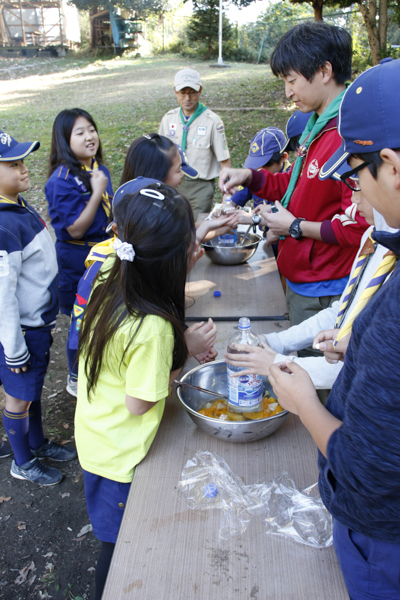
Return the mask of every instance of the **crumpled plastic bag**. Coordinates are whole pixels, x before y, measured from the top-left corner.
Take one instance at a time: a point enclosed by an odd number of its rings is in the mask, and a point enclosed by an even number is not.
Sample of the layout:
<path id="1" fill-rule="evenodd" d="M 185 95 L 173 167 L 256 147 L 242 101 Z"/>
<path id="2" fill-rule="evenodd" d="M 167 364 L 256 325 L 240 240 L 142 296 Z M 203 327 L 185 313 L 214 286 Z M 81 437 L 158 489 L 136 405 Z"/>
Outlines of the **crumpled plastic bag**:
<path id="1" fill-rule="evenodd" d="M 264 519 L 267 533 L 282 536 L 315 548 L 326 548 L 332 544 L 332 518 L 324 506 L 319 495 L 317 483 L 302 491 L 297 490 L 293 481 L 286 472 L 270 483 L 260 482 L 246 486 L 238 476 L 233 473 L 224 459 L 211 452 L 197 452 L 192 459 L 188 460 L 182 472 L 181 479 L 175 488 L 177 493 L 191 509 L 203 510 L 220 509 L 222 514 L 220 533 L 222 540 L 245 532 L 252 517 L 261 515 Z"/>

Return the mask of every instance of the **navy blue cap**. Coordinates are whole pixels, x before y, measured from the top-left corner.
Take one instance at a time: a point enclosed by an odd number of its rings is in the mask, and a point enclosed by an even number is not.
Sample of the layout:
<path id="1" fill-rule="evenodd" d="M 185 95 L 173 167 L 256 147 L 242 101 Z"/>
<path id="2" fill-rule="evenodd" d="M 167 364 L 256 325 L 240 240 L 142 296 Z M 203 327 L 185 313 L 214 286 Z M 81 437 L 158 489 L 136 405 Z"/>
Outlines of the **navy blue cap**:
<path id="1" fill-rule="evenodd" d="M 328 177 L 331 179 L 341 181 L 341 177 L 343 174 L 352 170 L 350 165 L 349 164 L 346 159 L 346 161 L 341 164 L 336 171 L 335 171 Z M 358 181 L 358 173 L 351 175 L 351 179 Z"/>
<path id="2" fill-rule="evenodd" d="M 19 143 L 7 133 L 0 131 L 0 162 L 3 162 L 15 160 L 22 160 L 32 152 L 36 150 L 40 147 L 40 141 L 31 142 Z"/>
<path id="3" fill-rule="evenodd" d="M 302 134 L 309 120 L 313 113 L 313 111 L 305 113 L 297 111 L 291 115 L 287 122 L 286 129 L 286 135 L 288 139 L 284 149 L 289 145 L 291 138 L 299 136 Z"/>
<path id="4" fill-rule="evenodd" d="M 393 91 L 400 89 L 400 59 L 394 60 L 386 58 L 378 65 L 369 69 L 360 75 L 350 86 L 345 93 L 340 106 L 339 113 L 338 131 L 342 139 L 342 145 L 320 169 L 319 178 L 323 180 L 331 176 L 347 159 L 351 154 L 370 153 L 387 148 L 395 149 L 400 147 L 400 127 L 398 126 L 399 112 L 397 94 Z"/>
<path id="5" fill-rule="evenodd" d="M 285 135 L 282 130 L 275 127 L 269 127 L 258 131 L 251 141 L 248 156 L 244 164 L 245 168 L 259 169 L 269 162 L 272 156 L 277 152 L 282 153 L 287 143 Z"/>
<path id="6" fill-rule="evenodd" d="M 120 186 L 115 193 L 112 204 L 113 209 L 119 201 L 127 194 L 135 194 L 140 190 L 149 186 L 153 184 L 157 184 L 161 185 L 163 182 L 151 178 L 147 178 L 140 176 L 135 179 L 129 181 Z M 107 226 L 106 231 L 108 233 L 111 231 L 114 221 Z"/>
<path id="7" fill-rule="evenodd" d="M 181 166 L 182 170 L 187 177 L 191 179 L 195 179 L 199 178 L 199 172 L 189 165 L 187 159 L 185 152 L 182 150 L 180 146 L 177 146 L 177 148 L 181 158 Z"/>

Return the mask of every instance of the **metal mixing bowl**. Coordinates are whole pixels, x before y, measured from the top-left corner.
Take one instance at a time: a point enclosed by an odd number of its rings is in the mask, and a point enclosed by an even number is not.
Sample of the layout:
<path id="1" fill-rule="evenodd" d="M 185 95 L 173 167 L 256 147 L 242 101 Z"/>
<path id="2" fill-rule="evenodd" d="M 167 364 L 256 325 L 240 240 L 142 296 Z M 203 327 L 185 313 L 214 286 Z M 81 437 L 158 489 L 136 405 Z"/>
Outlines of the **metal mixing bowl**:
<path id="1" fill-rule="evenodd" d="M 202 392 L 181 386 L 177 390 L 177 396 L 193 421 L 201 430 L 210 435 L 229 442 L 251 442 L 265 438 L 275 432 L 284 422 L 289 414 L 287 410 L 275 416 L 263 419 L 238 422 L 222 421 L 201 415 L 197 411 L 203 407 L 206 403 L 213 400 L 212 396 Z M 227 396 L 227 370 L 225 361 L 216 361 L 194 368 L 182 377 L 181 381 Z M 267 378 L 264 378 L 265 390 L 274 395 Z"/>
<path id="2" fill-rule="evenodd" d="M 201 245 L 203 246 L 206 255 L 213 263 L 223 265 L 235 265 L 243 263 L 250 259 L 256 251 L 259 243 L 262 239 L 258 234 L 249 234 L 243 246 L 222 246 L 218 245 L 218 238 L 215 238 Z M 238 232 L 237 237 L 237 243 L 238 245 L 243 238 L 244 232 Z"/>

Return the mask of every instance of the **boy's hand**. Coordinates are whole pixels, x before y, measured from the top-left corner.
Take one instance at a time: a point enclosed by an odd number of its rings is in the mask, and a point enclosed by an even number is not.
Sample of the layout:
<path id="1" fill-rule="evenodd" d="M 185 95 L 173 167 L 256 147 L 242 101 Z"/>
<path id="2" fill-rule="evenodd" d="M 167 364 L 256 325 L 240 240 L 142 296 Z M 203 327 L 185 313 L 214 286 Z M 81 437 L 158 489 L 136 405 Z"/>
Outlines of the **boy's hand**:
<path id="1" fill-rule="evenodd" d="M 260 212 L 265 220 L 267 225 L 271 232 L 277 236 L 289 236 L 289 228 L 295 218 L 293 214 L 283 207 L 280 202 L 276 201 L 275 203 L 275 207 L 279 212 L 272 212 L 272 206 L 267 206 Z"/>
<path id="2" fill-rule="evenodd" d="M 200 245 L 198 241 L 196 239 L 194 250 L 188 262 L 188 266 L 187 271 L 188 272 L 192 269 L 199 259 L 203 256 L 205 251 L 204 250 Z"/>
<path id="3" fill-rule="evenodd" d="M 218 353 L 215 349 L 216 348 L 212 347 L 204 352 L 196 355 L 194 357 L 200 364 L 204 364 L 213 361 L 217 357 Z"/>
<path id="4" fill-rule="evenodd" d="M 279 404 L 285 409 L 296 415 L 300 415 L 300 413 L 312 408 L 315 403 L 319 404 L 319 400 L 314 386 L 310 377 L 306 371 L 293 361 L 289 360 L 284 363 L 279 363 L 271 365 L 270 369 L 269 380 L 277 397 Z"/>
<path id="5" fill-rule="evenodd" d="M 252 177 L 252 173 L 250 169 L 243 169 L 223 168 L 220 173 L 219 178 L 219 186 L 220 190 L 224 193 L 228 192 L 232 194 L 236 192 L 239 185 L 246 186 L 250 183 Z"/>
<path id="6" fill-rule="evenodd" d="M 226 233 L 237 227 L 240 212 L 236 211 L 229 214 L 207 221 L 203 221 L 197 229 L 196 234 L 197 240 L 200 242 L 210 240 L 218 236 Z"/>
<path id="7" fill-rule="evenodd" d="M 24 366 L 20 368 L 10 368 L 11 372 L 18 374 L 22 372 L 26 372 L 28 370 L 28 366 Z"/>
<path id="8" fill-rule="evenodd" d="M 185 338 L 190 357 L 198 355 L 210 349 L 214 345 L 217 333 L 217 328 L 212 319 L 208 319 L 207 323 L 202 322 L 194 324 L 185 331 Z"/>
<path id="9" fill-rule="evenodd" d="M 339 341 L 335 347 L 334 343 L 339 333 L 340 329 L 333 329 L 331 330 L 326 330 L 319 333 L 313 340 L 313 347 L 323 352 L 328 363 L 335 364 L 340 361 L 344 361 L 344 357 L 347 349 L 351 334 L 350 333 Z"/>
<path id="10" fill-rule="evenodd" d="M 108 179 L 104 172 L 99 169 L 92 172 L 90 176 L 90 181 L 92 189 L 92 194 L 99 194 L 101 197 L 107 186 Z"/>
<path id="11" fill-rule="evenodd" d="M 278 235 L 273 234 L 270 229 L 267 232 L 267 234 L 265 240 L 265 244 L 267 247 L 275 243 L 280 239 Z"/>
<path id="12" fill-rule="evenodd" d="M 231 377 L 237 377 L 242 375 L 255 374 L 267 376 L 269 375 L 270 366 L 272 365 L 276 354 L 267 344 L 263 343 L 263 347 L 254 347 L 238 344 L 233 344 L 232 347 L 247 354 L 234 354 L 230 353 L 224 354 L 225 360 L 226 363 L 237 367 L 244 367 L 242 371 L 232 374 Z"/>

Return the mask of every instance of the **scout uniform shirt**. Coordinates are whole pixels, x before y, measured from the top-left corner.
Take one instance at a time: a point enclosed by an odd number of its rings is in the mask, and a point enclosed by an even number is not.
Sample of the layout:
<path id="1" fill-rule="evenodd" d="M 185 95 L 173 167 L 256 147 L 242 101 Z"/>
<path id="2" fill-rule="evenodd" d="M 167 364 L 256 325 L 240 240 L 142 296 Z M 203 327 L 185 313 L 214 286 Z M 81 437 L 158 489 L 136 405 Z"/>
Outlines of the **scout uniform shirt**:
<path id="1" fill-rule="evenodd" d="M 219 116 L 209 109 L 207 109 L 191 123 L 188 130 L 187 141 L 185 152 L 187 156 L 188 163 L 198 171 L 200 179 L 211 180 L 218 176 L 220 171 L 219 161 L 223 161 L 230 158 L 225 132 L 224 125 Z M 183 132 L 183 126 L 179 112 L 181 107 L 177 107 L 166 114 L 163 118 L 159 130 L 159 134 L 167 137 L 177 145 L 181 145 Z"/>

